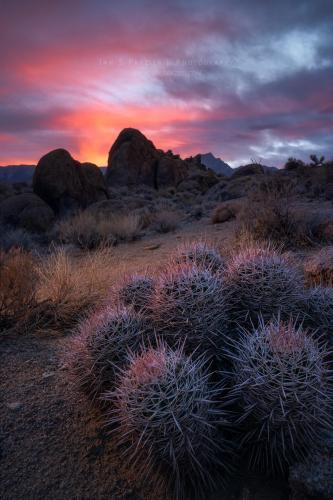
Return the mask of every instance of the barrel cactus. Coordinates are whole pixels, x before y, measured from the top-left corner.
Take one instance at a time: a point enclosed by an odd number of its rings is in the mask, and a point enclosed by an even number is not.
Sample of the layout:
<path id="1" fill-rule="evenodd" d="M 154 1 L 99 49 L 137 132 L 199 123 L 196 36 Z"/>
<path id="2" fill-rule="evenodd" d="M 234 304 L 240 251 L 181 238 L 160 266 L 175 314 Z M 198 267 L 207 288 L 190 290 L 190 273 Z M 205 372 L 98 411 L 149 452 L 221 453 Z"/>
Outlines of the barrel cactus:
<path id="1" fill-rule="evenodd" d="M 178 247 L 173 258 L 176 264 L 192 264 L 204 270 L 209 269 L 212 273 L 224 271 L 225 263 L 219 251 L 212 245 L 204 241 L 195 241 L 197 242 L 186 243 Z"/>
<path id="2" fill-rule="evenodd" d="M 231 259 L 227 267 L 225 275 L 225 288 L 230 318 L 235 324 L 245 327 L 251 324 L 257 325 L 259 315 L 267 322 L 279 313 L 283 319 L 292 316 L 296 317 L 299 313 L 299 306 L 303 291 L 303 278 L 301 272 L 277 251 L 271 248 L 261 248 L 253 246 L 242 251 Z"/>
<path id="3" fill-rule="evenodd" d="M 332 383 L 326 360 L 326 349 L 300 327 L 291 322 L 285 323 L 277 318 L 266 325 L 262 321 L 254 332 L 245 331 L 237 343 L 236 353 L 233 354 L 234 368 L 234 386 L 232 394 L 238 401 L 242 414 L 239 421 L 244 432 L 243 444 L 247 443 L 251 452 L 250 457 L 253 466 L 271 470 L 283 467 L 302 457 L 310 445 L 315 446 L 319 441 L 321 432 L 332 427 Z"/>
<path id="4" fill-rule="evenodd" d="M 108 424 L 119 424 L 114 435 L 120 445 L 129 445 L 128 455 L 135 464 L 136 471 L 140 471 L 143 477 L 152 477 L 154 472 L 158 471 L 166 477 L 167 489 L 171 489 L 176 498 L 181 498 L 185 487 L 192 485 L 195 491 L 191 494 L 196 496 L 207 487 L 214 485 L 217 477 L 212 472 L 217 465 L 228 467 L 231 449 L 229 442 L 223 438 L 223 429 L 227 424 L 227 413 L 224 408 L 225 397 L 221 388 L 211 383 L 203 358 L 195 358 L 185 355 L 182 348 L 172 349 L 160 343 L 155 349 L 151 348 L 138 355 L 133 355 L 128 367 L 122 370 L 115 390 L 107 392 L 104 397 L 113 403 L 108 411 Z"/>
<path id="5" fill-rule="evenodd" d="M 222 278 L 206 269 L 201 269 L 196 266 L 183 264 L 163 273 L 159 278 L 151 310 L 151 317 L 157 331 L 171 346 L 185 341 L 185 352 L 192 352 L 196 350 L 198 354 L 204 352 L 217 354 L 226 334 L 227 322 L 223 284 Z"/>
<path id="6" fill-rule="evenodd" d="M 126 365 L 128 356 L 127 354 L 129 349 L 136 351 L 143 342 L 149 342 L 151 331 L 146 322 L 139 314 L 125 308 L 115 310 L 109 306 L 84 321 L 80 326 L 77 334 L 73 337 L 69 351 L 69 369 L 75 384 L 93 399 L 99 398 L 102 392 L 113 387 L 118 369 Z"/>
<path id="7" fill-rule="evenodd" d="M 151 302 L 155 287 L 155 281 L 153 277 L 147 273 L 136 273 L 125 277 L 118 291 L 120 301 L 126 306 L 131 306 L 137 311 L 143 311 L 149 307 Z"/>

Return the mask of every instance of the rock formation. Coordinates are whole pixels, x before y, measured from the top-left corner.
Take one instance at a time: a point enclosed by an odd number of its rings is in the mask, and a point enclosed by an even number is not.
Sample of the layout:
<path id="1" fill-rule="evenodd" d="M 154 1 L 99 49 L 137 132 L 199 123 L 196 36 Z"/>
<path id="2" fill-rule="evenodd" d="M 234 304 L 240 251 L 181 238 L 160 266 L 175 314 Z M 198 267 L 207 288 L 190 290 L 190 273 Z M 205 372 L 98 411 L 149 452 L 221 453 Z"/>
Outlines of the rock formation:
<path id="1" fill-rule="evenodd" d="M 40 159 L 35 170 L 33 178 L 33 189 L 36 194 L 52 207 L 56 213 L 63 213 L 70 209 L 85 208 L 90 204 L 108 197 L 105 181 L 102 173 L 96 165 L 89 163 L 82 164 L 72 158 L 68 151 L 62 149 L 58 149 L 50 152 Z"/>
<path id="2" fill-rule="evenodd" d="M 48 230 L 51 226 L 54 220 L 54 214 L 51 208 L 40 198 L 36 194 L 30 193 L 24 193 L 9 197 L 0 203 L 0 222 L 6 225 L 10 225 L 23 228 L 31 231 L 40 232 Z"/>
<path id="3" fill-rule="evenodd" d="M 199 159 L 190 158 L 183 161 L 178 155 L 174 155 L 171 151 L 165 152 L 156 148 L 153 143 L 149 140 L 138 130 L 130 128 L 126 128 L 119 135 L 109 152 L 108 165 L 106 174 L 107 180 L 110 185 L 133 185 L 144 184 L 156 189 L 173 186 L 177 186 L 182 182 L 195 177 L 200 183 L 203 178 L 209 177 L 208 185 L 217 182 L 215 175 L 200 163 Z M 206 180 L 203 184 L 207 184 Z"/>

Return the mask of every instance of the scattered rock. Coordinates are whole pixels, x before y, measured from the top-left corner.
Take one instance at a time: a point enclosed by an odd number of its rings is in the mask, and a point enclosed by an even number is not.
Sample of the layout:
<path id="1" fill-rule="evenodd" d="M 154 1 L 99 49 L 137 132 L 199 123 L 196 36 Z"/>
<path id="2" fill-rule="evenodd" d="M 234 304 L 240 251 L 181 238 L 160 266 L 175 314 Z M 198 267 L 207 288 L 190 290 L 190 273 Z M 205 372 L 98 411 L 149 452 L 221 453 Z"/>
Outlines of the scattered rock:
<path id="1" fill-rule="evenodd" d="M 54 221 L 54 214 L 51 208 L 39 197 L 35 194 L 31 193 L 23 193 L 8 198 L 0 203 L 0 219 L 1 223 L 10 225 L 32 231 L 41 232 L 49 229 Z"/>

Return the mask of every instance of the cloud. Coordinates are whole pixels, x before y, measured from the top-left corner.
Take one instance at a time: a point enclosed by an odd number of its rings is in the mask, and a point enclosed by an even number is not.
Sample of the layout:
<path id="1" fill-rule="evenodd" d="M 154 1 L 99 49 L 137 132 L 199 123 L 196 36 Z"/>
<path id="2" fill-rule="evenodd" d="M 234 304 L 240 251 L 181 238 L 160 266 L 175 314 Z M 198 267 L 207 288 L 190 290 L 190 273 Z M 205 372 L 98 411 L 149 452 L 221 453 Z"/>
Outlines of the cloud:
<path id="1" fill-rule="evenodd" d="M 159 147 L 170 148 L 185 155 L 209 150 L 236 164 L 257 154 L 265 161 L 281 164 L 291 153 L 304 158 L 313 147 L 328 155 L 332 133 L 333 36 L 330 27 L 333 20 L 333 7 L 330 0 L 296 0 L 291 7 L 290 1 L 221 0 L 170 0 L 166 3 L 149 0 L 125 0 L 121 2 L 77 0 L 47 3 L 37 0 L 26 2 L 3 0 L 0 27 L 1 38 L 0 53 L 2 64 L 0 79 L 0 164 L 11 163 L 15 160 L 32 162 L 54 147 L 66 147 L 79 158 L 105 164 L 108 149 L 122 127 L 135 126 L 152 138 Z"/>

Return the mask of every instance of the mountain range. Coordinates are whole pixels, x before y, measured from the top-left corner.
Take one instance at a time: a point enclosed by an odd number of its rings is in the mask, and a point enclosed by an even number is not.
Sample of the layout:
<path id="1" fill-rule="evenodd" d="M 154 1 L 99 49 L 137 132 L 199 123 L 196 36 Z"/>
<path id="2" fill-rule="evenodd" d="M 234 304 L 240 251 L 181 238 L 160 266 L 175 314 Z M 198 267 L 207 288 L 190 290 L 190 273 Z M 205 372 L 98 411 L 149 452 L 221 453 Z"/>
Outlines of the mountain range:
<path id="1" fill-rule="evenodd" d="M 211 169 L 216 173 L 220 175 L 228 176 L 228 177 L 232 175 L 233 171 L 233 169 L 225 162 L 218 157 L 215 157 L 212 153 L 208 153 L 199 155 L 201 163 L 206 166 L 206 167 Z"/>
<path id="2" fill-rule="evenodd" d="M 23 182 L 31 182 L 34 171 L 35 165 L 10 165 L 6 166 L 0 167 L 0 182 L 8 183 Z"/>
<path id="3" fill-rule="evenodd" d="M 9 165 L 0 167 L 0 182 L 10 183 L 21 182 L 31 182 L 35 166 L 36 165 Z M 215 157 L 212 153 L 200 154 L 199 156 L 202 164 L 216 172 L 217 174 L 221 174 L 227 176 L 232 175 L 233 169 L 226 163 L 219 158 Z M 106 167 L 100 167 L 104 174 Z"/>

